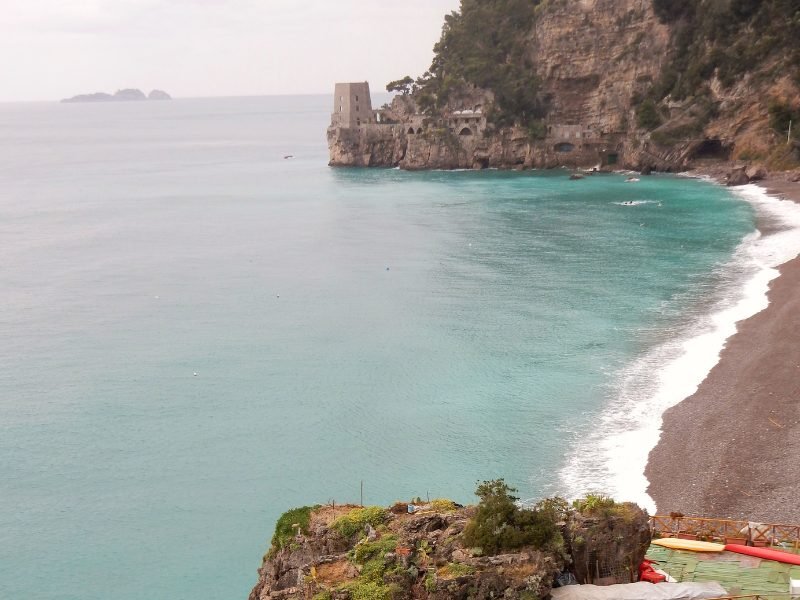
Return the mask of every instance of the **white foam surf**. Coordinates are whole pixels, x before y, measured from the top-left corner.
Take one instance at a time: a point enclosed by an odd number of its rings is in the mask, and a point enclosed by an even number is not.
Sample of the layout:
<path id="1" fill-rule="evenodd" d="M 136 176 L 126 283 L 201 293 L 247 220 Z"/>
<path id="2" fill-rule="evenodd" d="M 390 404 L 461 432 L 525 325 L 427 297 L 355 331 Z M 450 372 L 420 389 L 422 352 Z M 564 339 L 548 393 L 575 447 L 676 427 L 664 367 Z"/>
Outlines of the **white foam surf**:
<path id="1" fill-rule="evenodd" d="M 621 206 L 637 206 L 651 204 L 656 204 L 660 205 L 662 203 L 657 200 L 633 200 L 631 201 L 625 201 L 613 202 L 613 204 Z"/>
<path id="2" fill-rule="evenodd" d="M 649 453 L 660 439 L 663 412 L 694 393 L 718 361 L 726 342 L 737 330 L 737 323 L 758 313 L 768 306 L 769 283 L 779 275 L 778 266 L 800 255 L 800 204 L 769 196 L 764 189 L 754 185 L 738 187 L 734 192 L 754 206 L 760 221 L 769 221 L 777 231 L 766 236 L 757 231 L 747 235 L 737 248 L 732 258 L 718 273 L 719 288 L 710 304 L 697 306 L 691 309 L 687 324 L 672 332 L 671 339 L 649 350 L 618 375 L 612 400 L 590 429 L 589 435 L 582 435 L 560 473 L 562 492 L 572 499 L 592 491 L 604 491 L 619 499 L 637 502 L 653 514 L 656 508 L 653 500 L 647 493 L 648 481 L 644 474 Z"/>

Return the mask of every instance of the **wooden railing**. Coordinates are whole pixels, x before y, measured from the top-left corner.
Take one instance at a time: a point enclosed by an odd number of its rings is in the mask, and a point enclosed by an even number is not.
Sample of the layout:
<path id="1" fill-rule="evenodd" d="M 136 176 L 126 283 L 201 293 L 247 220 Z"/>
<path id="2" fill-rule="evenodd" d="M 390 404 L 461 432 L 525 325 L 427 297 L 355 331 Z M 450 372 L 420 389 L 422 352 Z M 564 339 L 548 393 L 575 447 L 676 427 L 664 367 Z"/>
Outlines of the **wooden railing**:
<path id="1" fill-rule="evenodd" d="M 661 537 L 681 537 L 728 543 L 745 543 L 758 546 L 774 546 L 786 548 L 800 549 L 800 525 L 773 524 L 721 519 L 713 519 L 697 517 L 674 517 L 667 515 L 657 515 L 650 518 L 651 531 Z"/>

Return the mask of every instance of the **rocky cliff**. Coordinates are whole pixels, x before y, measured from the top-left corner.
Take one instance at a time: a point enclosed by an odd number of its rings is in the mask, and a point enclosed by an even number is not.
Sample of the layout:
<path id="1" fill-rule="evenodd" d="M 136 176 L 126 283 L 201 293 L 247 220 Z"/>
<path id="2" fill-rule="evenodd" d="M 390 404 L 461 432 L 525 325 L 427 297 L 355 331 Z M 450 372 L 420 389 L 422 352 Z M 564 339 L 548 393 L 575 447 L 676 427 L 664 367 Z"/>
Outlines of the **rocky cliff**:
<path id="1" fill-rule="evenodd" d="M 562 513 L 557 526 L 561 531 L 545 545 L 528 545 L 509 551 L 490 552 L 490 548 L 468 547 L 465 532 L 479 509 L 475 507 L 460 507 L 449 501 L 438 500 L 415 507 L 415 512 L 409 514 L 408 503 L 399 503 L 389 508 L 326 505 L 293 510 L 279 524 L 272 545 L 259 571 L 258 581 L 250 595 L 250 600 L 282 599 L 347 600 L 458 599 L 505 598 L 509 600 L 544 598 L 558 577 L 568 577 L 571 571 L 581 583 L 631 582 L 649 544 L 650 538 L 647 515 L 634 505 L 612 503 L 601 506 L 585 506 Z M 505 526 L 501 519 L 496 525 L 499 532 Z"/>
<path id="2" fill-rule="evenodd" d="M 396 166 L 407 169 L 587 167 L 681 170 L 710 161 L 757 160 L 780 170 L 800 165 L 800 143 L 781 132 L 792 116 L 800 117 L 800 69 L 780 47 L 800 25 L 800 6 L 795 14 L 796 24 L 762 24 L 760 32 L 774 32 L 771 49 L 736 70 L 720 59 L 724 39 L 714 28 L 724 28 L 726 16 L 740 0 L 726 3 L 719 0 L 699 0 L 706 10 L 722 14 L 704 28 L 687 25 L 696 15 L 658 11 L 663 0 L 501 0 L 488 4 L 463 0 L 460 12 L 448 16 L 431 70 L 411 85 L 377 116 L 382 122 L 350 128 L 331 127 L 328 132 L 331 165 Z M 775 0 L 763 4 L 780 5 L 751 15 L 731 12 L 728 36 L 755 36 L 758 22 L 794 11 Z M 532 11 L 527 19 L 518 16 L 524 11 Z"/>

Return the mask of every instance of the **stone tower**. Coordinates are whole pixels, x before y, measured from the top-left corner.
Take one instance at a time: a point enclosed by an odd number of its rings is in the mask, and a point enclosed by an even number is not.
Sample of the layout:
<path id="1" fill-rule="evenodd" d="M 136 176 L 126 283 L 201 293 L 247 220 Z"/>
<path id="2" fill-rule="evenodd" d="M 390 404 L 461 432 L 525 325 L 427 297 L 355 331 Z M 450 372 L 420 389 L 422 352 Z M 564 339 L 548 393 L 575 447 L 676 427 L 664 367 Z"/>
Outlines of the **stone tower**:
<path id="1" fill-rule="evenodd" d="M 331 126 L 347 128 L 358 127 L 362 125 L 375 122 L 371 104 L 370 90 L 368 82 L 361 82 L 357 83 L 339 83 L 335 84 L 334 103 L 334 111 L 332 115 Z"/>

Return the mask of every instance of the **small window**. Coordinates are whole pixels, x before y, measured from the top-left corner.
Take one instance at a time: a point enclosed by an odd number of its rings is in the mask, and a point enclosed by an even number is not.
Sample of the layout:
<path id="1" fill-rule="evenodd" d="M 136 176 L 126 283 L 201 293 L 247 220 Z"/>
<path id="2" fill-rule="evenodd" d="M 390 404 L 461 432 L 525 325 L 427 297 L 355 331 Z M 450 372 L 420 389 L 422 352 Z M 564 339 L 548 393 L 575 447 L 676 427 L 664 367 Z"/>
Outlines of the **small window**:
<path id="1" fill-rule="evenodd" d="M 343 103 L 343 96 L 340 96 L 340 103 Z"/>
<path id="2" fill-rule="evenodd" d="M 339 112 L 343 112 L 343 107 L 344 106 L 340 105 L 339 110 Z"/>
<path id="3" fill-rule="evenodd" d="M 359 112 L 359 107 L 357 104 L 356 108 L 356 112 Z"/>
<path id="4" fill-rule="evenodd" d="M 357 94 L 355 97 L 356 102 L 358 102 L 359 98 Z"/>

